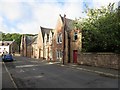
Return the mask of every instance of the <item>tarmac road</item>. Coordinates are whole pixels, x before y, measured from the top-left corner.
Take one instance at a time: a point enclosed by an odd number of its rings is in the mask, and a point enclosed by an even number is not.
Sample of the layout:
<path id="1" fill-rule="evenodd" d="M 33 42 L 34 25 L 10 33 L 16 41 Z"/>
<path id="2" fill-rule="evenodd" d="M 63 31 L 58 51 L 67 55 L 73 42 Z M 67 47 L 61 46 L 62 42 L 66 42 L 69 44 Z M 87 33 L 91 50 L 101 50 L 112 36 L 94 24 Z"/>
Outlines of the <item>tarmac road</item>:
<path id="1" fill-rule="evenodd" d="M 104 77 L 94 73 L 90 72 L 88 72 L 71 68 L 66 67 L 62 67 L 61 65 L 49 63 L 45 61 L 41 60 L 38 60 L 24 57 L 16 56 L 15 58 L 16 60 L 12 62 L 5 62 L 5 66 L 7 67 L 9 74 L 12 75 L 8 78 L 5 77 L 9 77 L 8 76 L 5 71 L 5 69 L 3 66 L 3 71 L 2 75 L 3 79 L 3 85 L 2 83 L 3 88 L 6 88 L 6 84 L 7 82 L 7 87 L 27 88 L 118 88 L 118 79 L 116 78 Z M 10 78 L 10 77 L 14 80 L 12 81 Z M 8 84 L 13 83 L 10 85 Z"/>

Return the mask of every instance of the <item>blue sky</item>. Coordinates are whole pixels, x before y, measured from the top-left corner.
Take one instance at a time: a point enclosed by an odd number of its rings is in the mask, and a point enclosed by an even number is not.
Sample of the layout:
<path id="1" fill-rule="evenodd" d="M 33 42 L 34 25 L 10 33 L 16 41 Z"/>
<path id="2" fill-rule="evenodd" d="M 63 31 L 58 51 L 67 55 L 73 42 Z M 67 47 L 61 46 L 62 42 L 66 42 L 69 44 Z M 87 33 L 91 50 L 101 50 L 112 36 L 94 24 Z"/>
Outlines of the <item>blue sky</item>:
<path id="1" fill-rule="evenodd" d="M 85 5 L 87 5 L 91 8 L 100 8 L 101 6 L 105 6 L 109 4 L 111 1 L 111 3 L 115 2 L 116 3 L 115 5 L 117 8 L 117 4 L 119 0 L 83 0 L 0 0 L 0 31 L 7 33 L 30 33 L 34 34 L 39 32 L 39 27 L 41 26 L 49 28 L 55 28 L 57 19 L 59 14 L 63 15 L 66 14 L 66 17 L 72 19 L 78 18 L 81 17 L 85 17 L 86 15 L 82 13 L 84 11 L 85 7 Z"/>

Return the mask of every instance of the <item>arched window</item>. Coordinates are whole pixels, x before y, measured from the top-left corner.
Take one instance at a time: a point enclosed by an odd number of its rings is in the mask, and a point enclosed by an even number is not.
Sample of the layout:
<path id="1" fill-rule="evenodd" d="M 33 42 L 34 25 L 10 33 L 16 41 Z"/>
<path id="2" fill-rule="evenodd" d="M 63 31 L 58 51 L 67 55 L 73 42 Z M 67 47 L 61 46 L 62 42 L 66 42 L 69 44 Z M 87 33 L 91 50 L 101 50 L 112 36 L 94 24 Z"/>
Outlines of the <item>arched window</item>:
<path id="1" fill-rule="evenodd" d="M 78 38 L 78 33 L 76 32 L 74 32 L 74 38 L 72 39 L 77 40 Z"/>
<path id="2" fill-rule="evenodd" d="M 62 33 L 60 33 L 59 36 L 59 43 L 62 43 Z"/>
<path id="3" fill-rule="evenodd" d="M 57 43 L 59 43 L 57 44 L 62 43 L 62 33 L 58 34 L 57 35 Z"/>

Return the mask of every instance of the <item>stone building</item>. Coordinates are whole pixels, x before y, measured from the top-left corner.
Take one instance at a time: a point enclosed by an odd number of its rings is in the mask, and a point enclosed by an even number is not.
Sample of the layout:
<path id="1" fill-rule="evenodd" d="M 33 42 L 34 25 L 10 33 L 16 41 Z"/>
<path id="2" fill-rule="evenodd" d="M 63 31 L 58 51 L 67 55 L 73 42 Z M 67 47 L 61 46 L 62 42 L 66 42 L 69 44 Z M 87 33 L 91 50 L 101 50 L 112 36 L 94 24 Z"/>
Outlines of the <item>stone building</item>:
<path id="1" fill-rule="evenodd" d="M 66 16 L 65 14 L 63 18 L 61 15 L 59 15 L 56 26 L 54 33 L 53 40 L 53 60 L 56 61 L 64 63 L 68 63 L 72 62 L 77 63 L 77 58 L 78 52 L 80 52 L 82 46 L 81 39 L 82 35 L 80 31 L 80 30 L 75 29 L 73 25 L 73 20 L 66 18 Z"/>
<path id="2" fill-rule="evenodd" d="M 35 58 L 39 59 L 40 58 L 48 60 L 52 60 L 52 48 L 51 50 L 52 46 L 52 41 L 53 33 L 53 29 L 45 28 L 40 26 L 40 30 L 38 34 L 39 35 L 33 36 L 29 36 L 23 35 L 21 39 L 21 56 L 32 57 L 30 58 Z"/>
<path id="3" fill-rule="evenodd" d="M 41 35 L 42 33 L 42 39 L 44 39 L 40 41 L 43 41 L 43 46 L 42 44 L 43 53 L 42 51 L 43 55 L 42 54 L 43 58 L 44 59 L 49 60 L 53 60 L 52 55 L 52 40 L 54 32 L 53 31 L 55 30 L 48 28 L 40 27 Z"/>
<path id="4" fill-rule="evenodd" d="M 74 20 L 68 19 L 64 14 L 64 17 L 63 17 L 60 15 L 59 15 L 56 26 L 54 30 L 49 28 L 41 27 L 40 25 L 40 30 L 38 34 L 38 35 L 30 37 L 23 35 L 21 39 L 21 54 L 22 56 L 26 56 L 39 59 L 40 58 L 50 61 L 53 61 L 67 63 L 74 62 L 72 63 L 77 63 L 78 56 L 77 58 L 77 56 L 81 49 L 82 45 L 81 39 L 82 35 L 80 30 L 74 28 L 73 23 Z"/>
<path id="5" fill-rule="evenodd" d="M 33 42 L 34 44 L 35 39 L 36 41 L 37 35 L 35 36 L 28 36 L 24 34 L 23 34 L 21 38 L 20 52 L 21 56 L 32 57 L 33 48 L 31 47 L 32 45 Z"/>

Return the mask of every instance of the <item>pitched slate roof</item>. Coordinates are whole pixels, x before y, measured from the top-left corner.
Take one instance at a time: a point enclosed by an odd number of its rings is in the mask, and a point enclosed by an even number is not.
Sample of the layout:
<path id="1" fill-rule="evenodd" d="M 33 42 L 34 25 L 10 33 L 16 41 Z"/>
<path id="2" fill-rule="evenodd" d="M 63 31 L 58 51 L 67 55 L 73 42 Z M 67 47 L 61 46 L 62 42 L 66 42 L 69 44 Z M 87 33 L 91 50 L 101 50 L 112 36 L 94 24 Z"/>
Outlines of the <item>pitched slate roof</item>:
<path id="1" fill-rule="evenodd" d="M 65 18 L 66 21 L 64 21 L 64 17 L 63 17 L 60 15 L 62 22 L 65 23 L 66 29 L 64 30 L 69 31 L 70 30 L 70 31 L 74 29 L 74 27 L 73 27 L 73 22 L 74 20 L 71 19 Z M 66 22 L 66 23 L 65 22 Z"/>
<path id="2" fill-rule="evenodd" d="M 43 40 L 44 43 L 44 37 L 46 33 L 47 35 L 47 41 L 49 38 L 48 36 L 50 32 L 51 31 L 53 35 L 53 29 L 42 27 L 40 26 L 42 34 Z"/>
<path id="3" fill-rule="evenodd" d="M 36 36 L 26 36 L 26 40 L 27 44 L 28 45 L 32 44 L 37 38 L 38 35 L 34 35 Z"/>
<path id="4" fill-rule="evenodd" d="M 66 17 L 66 31 L 73 30 L 74 29 L 73 25 L 73 21 L 75 20 L 67 19 Z"/>

